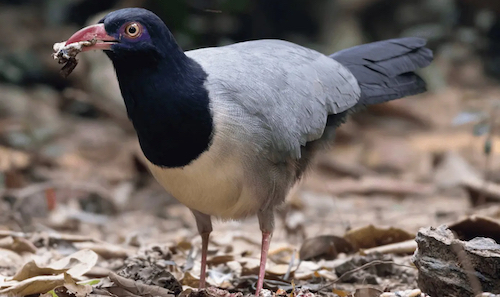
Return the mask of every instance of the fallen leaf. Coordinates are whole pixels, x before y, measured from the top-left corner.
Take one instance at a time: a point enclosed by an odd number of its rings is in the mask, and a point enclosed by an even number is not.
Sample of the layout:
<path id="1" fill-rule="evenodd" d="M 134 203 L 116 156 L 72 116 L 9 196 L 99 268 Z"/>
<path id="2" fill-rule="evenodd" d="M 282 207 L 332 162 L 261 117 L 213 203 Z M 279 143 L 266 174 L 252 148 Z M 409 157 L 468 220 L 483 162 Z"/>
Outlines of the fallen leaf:
<path id="1" fill-rule="evenodd" d="M 141 296 L 147 296 L 170 297 L 175 297 L 172 291 L 161 287 L 152 285 L 148 285 L 129 279 L 120 276 L 114 273 L 110 273 L 109 278 L 115 283 L 116 287 L 107 288 L 110 292 L 118 296 L 126 296 L 131 294 Z"/>
<path id="2" fill-rule="evenodd" d="M 300 249 L 299 254 L 301 260 L 324 259 L 331 260 L 336 258 L 339 253 L 349 253 L 354 252 L 353 246 L 344 238 L 332 235 L 325 235 L 323 236 L 319 236 L 305 240 Z"/>
<path id="3" fill-rule="evenodd" d="M 52 263 L 44 267 L 40 266 L 33 260 L 25 264 L 16 274 L 12 280 L 21 281 L 34 277 L 42 275 L 49 275 L 60 274 L 64 272 L 68 273 L 73 277 L 78 277 L 83 275 L 91 269 L 97 262 L 98 256 L 95 252 L 88 250 L 82 250 Z"/>
<path id="4" fill-rule="evenodd" d="M 181 279 L 180 280 L 183 286 L 188 286 L 193 288 L 197 288 L 199 284 L 199 278 L 194 276 L 194 275 L 189 272 L 185 272 L 183 278 Z"/>
<path id="5" fill-rule="evenodd" d="M 343 237 L 358 249 L 366 249 L 388 244 L 400 242 L 412 239 L 416 236 L 415 235 L 401 229 L 392 227 L 384 228 L 376 227 L 370 224 L 366 226 L 351 230 L 347 232 Z"/>
<path id="6" fill-rule="evenodd" d="M 0 172 L 5 172 L 11 170 L 18 169 L 22 169 L 26 168 L 29 164 L 30 160 L 30 156 L 23 152 L 11 149 L 4 146 L 0 146 Z"/>
<path id="7" fill-rule="evenodd" d="M 0 290 L 0 295 L 4 294 L 8 295 L 19 296 L 23 296 L 35 294 L 39 294 L 47 292 L 63 284 L 64 282 L 64 277 L 62 273 L 57 275 L 51 275 L 35 276 L 28 279 L 23 280 L 19 282 L 13 281 L 5 283 L 0 283 L 0 287 L 4 287 L 7 286 L 7 288 Z"/>
<path id="8" fill-rule="evenodd" d="M 0 248 L 3 248 L 8 249 L 14 251 L 18 253 L 27 252 L 34 253 L 38 250 L 37 249 L 30 241 L 22 237 L 15 237 L 10 236 L 0 239 Z"/>
<path id="9" fill-rule="evenodd" d="M 285 275 L 288 270 L 289 266 L 290 265 L 281 264 L 277 264 L 279 265 L 270 265 L 267 267 L 266 268 L 266 273 L 268 273 L 272 274 L 276 276 L 281 276 Z"/>
<path id="10" fill-rule="evenodd" d="M 92 287 L 87 284 L 77 284 L 75 280 L 68 274 L 64 272 L 64 285 L 60 287 L 55 288 L 52 292 L 59 297 L 87 297 L 92 291 Z"/>
<path id="11" fill-rule="evenodd" d="M 462 240 L 470 240 L 477 237 L 483 237 L 490 238 L 494 239 L 497 243 L 500 242 L 500 222 L 494 219 L 482 216 L 473 215 L 465 218 L 454 223 L 449 225 L 449 229 L 456 233 L 458 238 Z"/>
<path id="12" fill-rule="evenodd" d="M 350 292 L 343 290 L 333 288 L 332 291 L 332 292 L 340 297 L 345 297 L 349 296 Z"/>
<path id="13" fill-rule="evenodd" d="M 0 267 L 5 268 L 11 267 L 14 268 L 19 267 L 23 262 L 23 258 L 18 254 L 10 250 L 6 249 L 0 248 Z M 0 282 L 0 286 L 1 288 L 1 284 Z"/>
<path id="14" fill-rule="evenodd" d="M 207 260 L 207 264 L 214 265 L 216 265 L 229 262 L 234 260 L 234 256 L 232 255 L 219 255 L 217 256 L 211 257 L 211 258 Z"/>
<path id="15" fill-rule="evenodd" d="M 359 288 L 354 292 L 353 297 L 378 297 L 384 292 L 380 290 L 373 288 Z"/>
<path id="16" fill-rule="evenodd" d="M 133 250 L 131 249 L 124 248 L 120 246 L 109 243 L 103 242 L 79 242 L 74 244 L 78 249 L 86 249 L 94 251 L 97 254 L 105 259 L 127 258 L 129 256 L 133 254 Z"/>

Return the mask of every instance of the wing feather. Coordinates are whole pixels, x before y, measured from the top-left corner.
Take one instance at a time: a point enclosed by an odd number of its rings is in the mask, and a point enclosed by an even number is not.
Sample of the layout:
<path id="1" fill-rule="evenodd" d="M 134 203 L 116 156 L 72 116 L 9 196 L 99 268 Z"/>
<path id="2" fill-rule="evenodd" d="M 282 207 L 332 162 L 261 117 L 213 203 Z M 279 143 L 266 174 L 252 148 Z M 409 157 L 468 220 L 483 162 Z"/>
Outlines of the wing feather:
<path id="1" fill-rule="evenodd" d="M 289 158 L 300 158 L 301 149 L 306 143 L 320 138 L 324 132 L 328 115 L 343 112 L 356 104 L 360 97 L 360 89 L 356 80 L 349 70 L 336 61 L 318 52 L 289 42 L 278 40 L 260 40 L 239 43 L 228 46 L 195 50 L 185 53 L 199 63 L 208 74 L 206 86 L 209 91 L 216 120 L 215 132 L 230 134 L 228 139 L 236 139 L 240 142 L 250 142 L 260 150 L 268 150 L 264 153 L 276 162 L 284 161 Z"/>

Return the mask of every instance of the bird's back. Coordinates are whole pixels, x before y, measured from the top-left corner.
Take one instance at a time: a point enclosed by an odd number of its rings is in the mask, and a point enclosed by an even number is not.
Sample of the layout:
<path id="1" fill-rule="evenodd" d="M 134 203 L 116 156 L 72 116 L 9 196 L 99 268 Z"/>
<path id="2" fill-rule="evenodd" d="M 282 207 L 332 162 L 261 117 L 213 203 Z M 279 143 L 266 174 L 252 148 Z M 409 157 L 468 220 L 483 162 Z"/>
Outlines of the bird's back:
<path id="1" fill-rule="evenodd" d="M 208 74 L 206 85 L 210 95 L 214 116 L 216 133 L 226 133 L 226 139 L 236 138 L 238 144 L 247 143 L 260 154 L 276 163 L 283 162 L 290 158 L 299 159 L 301 155 L 301 149 L 306 143 L 320 138 L 323 134 L 328 115 L 345 111 L 356 104 L 360 95 L 360 90 L 355 78 L 346 68 L 336 61 L 318 52 L 289 42 L 278 40 L 261 40 L 238 43 L 228 46 L 187 51 L 186 54 L 200 64 Z"/>

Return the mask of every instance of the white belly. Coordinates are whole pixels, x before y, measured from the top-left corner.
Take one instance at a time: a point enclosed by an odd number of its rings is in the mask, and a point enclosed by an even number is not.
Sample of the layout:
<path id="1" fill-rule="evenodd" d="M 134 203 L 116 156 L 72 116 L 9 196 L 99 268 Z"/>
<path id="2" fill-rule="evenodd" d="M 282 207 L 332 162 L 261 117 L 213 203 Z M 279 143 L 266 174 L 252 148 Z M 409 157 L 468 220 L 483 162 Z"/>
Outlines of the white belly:
<path id="1" fill-rule="evenodd" d="M 190 208 L 206 214 L 212 215 L 224 219 L 236 219 L 245 217 L 256 213 L 259 207 L 257 199 L 251 195 L 250 188 L 245 184 L 244 171 L 240 159 L 236 157 L 230 158 L 218 158 L 219 160 L 213 159 L 209 153 L 205 152 L 199 158 L 183 168 L 176 168 L 172 169 L 159 167 L 148 162 L 149 169 L 160 184 L 172 195 L 183 204 Z"/>

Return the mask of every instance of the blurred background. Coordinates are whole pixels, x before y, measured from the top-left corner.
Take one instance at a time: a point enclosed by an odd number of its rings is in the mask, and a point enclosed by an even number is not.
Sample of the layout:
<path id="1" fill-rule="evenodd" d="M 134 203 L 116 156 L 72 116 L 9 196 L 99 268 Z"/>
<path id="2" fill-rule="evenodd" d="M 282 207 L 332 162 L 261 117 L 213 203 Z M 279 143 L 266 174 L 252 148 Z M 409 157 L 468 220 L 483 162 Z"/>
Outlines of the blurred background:
<path id="1" fill-rule="evenodd" d="M 363 43 L 405 36 L 425 37 L 435 56 L 435 62 L 420 73 L 429 84 L 429 93 L 372 107 L 355 115 L 339 130 L 336 147 L 318 157 L 314 170 L 295 190 L 279 213 L 279 221 L 271 249 L 285 246 L 296 251 L 306 238 L 334 234 L 341 236 L 348 230 L 369 225 L 396 227 L 414 235 L 418 228 L 456 222 L 466 215 L 475 214 L 494 219 L 500 217 L 498 202 L 500 191 L 485 186 L 500 182 L 500 139 L 495 131 L 500 101 L 500 2 L 496 0 L 273 0 L 4 0 L 0 1 L 0 231 L 14 231 L 80 234 L 116 245 L 130 253 L 150 243 L 177 243 L 181 249 L 190 250 L 200 245 L 194 222 L 188 210 L 166 194 L 150 176 L 142 162 L 134 131 L 127 118 L 111 64 L 102 52 L 91 52 L 79 55 L 80 64 L 66 80 L 59 73 L 61 66 L 51 57 L 53 43 L 65 40 L 81 27 L 95 22 L 108 12 L 119 8 L 136 6 L 150 9 L 162 18 L 185 50 L 208 46 L 219 46 L 245 40 L 268 38 L 285 39 L 327 54 Z M 219 222 L 214 225 L 214 255 L 249 250 L 257 260 L 260 235 L 255 217 L 242 222 Z M 70 244 L 62 245 L 61 255 L 79 248 L 69 239 Z M 221 248 L 239 241 L 244 242 L 228 251 Z M 279 264 L 270 266 L 278 276 L 280 260 L 272 260 Z M 100 264 L 112 270 L 112 264 Z"/>

